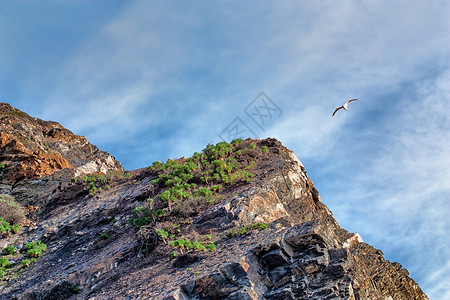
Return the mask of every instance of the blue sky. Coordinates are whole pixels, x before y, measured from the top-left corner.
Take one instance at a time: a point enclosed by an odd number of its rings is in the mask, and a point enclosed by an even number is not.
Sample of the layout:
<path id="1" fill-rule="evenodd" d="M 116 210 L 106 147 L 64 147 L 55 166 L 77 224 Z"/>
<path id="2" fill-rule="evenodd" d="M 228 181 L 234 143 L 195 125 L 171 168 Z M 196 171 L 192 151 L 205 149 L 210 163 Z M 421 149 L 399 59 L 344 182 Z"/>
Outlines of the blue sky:
<path id="1" fill-rule="evenodd" d="M 153 161 L 189 155 L 204 148 L 207 143 L 220 141 L 219 135 L 237 117 L 260 138 L 275 137 L 298 155 L 320 193 L 323 202 L 330 208 L 341 225 L 349 231 L 360 233 L 364 240 L 384 252 L 387 259 L 402 263 L 431 299 L 450 299 L 450 124 L 450 1 L 117 1 L 56 1 L 0 1 L 0 101 L 9 103 L 33 116 L 56 121 L 118 158 L 128 170 L 150 165 Z M 261 130 L 244 111 L 262 91 L 281 109 Z M 360 100 L 349 105 L 349 111 L 340 111 L 331 119 L 332 110 L 352 97 Z"/>

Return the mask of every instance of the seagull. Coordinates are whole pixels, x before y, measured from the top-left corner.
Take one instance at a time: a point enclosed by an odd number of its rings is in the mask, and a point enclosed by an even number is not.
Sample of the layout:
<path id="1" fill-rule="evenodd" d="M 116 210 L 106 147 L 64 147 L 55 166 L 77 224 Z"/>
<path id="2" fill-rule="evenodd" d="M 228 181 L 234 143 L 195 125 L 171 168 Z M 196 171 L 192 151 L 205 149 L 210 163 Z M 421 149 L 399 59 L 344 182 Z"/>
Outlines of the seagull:
<path id="1" fill-rule="evenodd" d="M 358 100 L 359 99 L 351 99 L 349 100 L 343 105 L 335 109 L 335 110 L 332 115 L 333 117 L 337 111 L 341 109 L 342 109 L 348 110 L 348 105 L 350 102 Z"/>

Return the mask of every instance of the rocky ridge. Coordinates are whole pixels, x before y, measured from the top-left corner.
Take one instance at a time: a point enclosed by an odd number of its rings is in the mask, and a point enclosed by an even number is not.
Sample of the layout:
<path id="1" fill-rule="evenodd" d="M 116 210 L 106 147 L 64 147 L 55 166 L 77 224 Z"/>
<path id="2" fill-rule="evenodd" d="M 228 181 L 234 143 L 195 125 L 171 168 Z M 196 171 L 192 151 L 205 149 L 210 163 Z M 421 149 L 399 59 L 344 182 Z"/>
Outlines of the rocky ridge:
<path id="1" fill-rule="evenodd" d="M 34 118 L 6 103 L 0 103 L 0 189 L 2 193 L 12 194 L 19 199 L 36 197 L 36 191 L 38 186 L 40 197 L 46 191 L 53 191 L 58 188 L 58 183 L 54 182 L 53 178 L 58 177 L 60 172 L 66 173 L 66 176 L 76 176 L 89 173 L 104 173 L 115 170 L 123 170 L 122 165 L 108 153 L 101 151 L 95 146 L 89 143 L 85 137 L 76 135 L 62 126 L 58 123 Z"/>
<path id="2" fill-rule="evenodd" d="M 35 205 L 37 209 L 28 213 L 27 217 L 37 221 L 32 225 L 23 227 L 20 233 L 1 238 L 0 247 L 14 246 L 18 254 L 10 258 L 19 275 L 6 274 L 0 292 L 3 299 L 429 299 L 401 265 L 384 260 L 382 252 L 363 242 L 358 233 L 350 233 L 340 227 L 330 211 L 322 202 L 304 167 L 294 154 L 275 139 L 249 140 L 222 145 L 231 149 L 220 156 L 215 152 L 220 146 L 207 148 L 196 160 L 183 158 L 126 173 L 116 166 L 119 171 L 102 177 L 80 176 L 74 181 L 74 168 L 86 165 L 86 161 L 77 160 L 78 154 L 70 152 L 80 146 L 65 144 L 69 150 L 63 151 L 64 146 L 53 146 L 70 165 L 53 157 L 29 162 L 52 166 L 56 170 L 50 175 L 37 167 L 35 172 L 15 183 L 12 189 L 2 191 L 13 195 L 23 205 Z M 26 268 L 15 267 L 29 242 L 40 240 L 48 246 L 41 258 Z M 196 165 L 187 173 L 177 173 L 178 178 L 190 174 L 184 181 L 181 196 L 171 199 L 170 189 L 178 186 L 168 181 L 176 178 L 170 176 L 192 162 Z M 2 141 L 11 135 L 8 119 L 0 121 Z M 197 241 L 198 250 L 180 247 L 180 241 Z M 42 139 L 33 138 L 35 145 L 50 145 L 44 134 Z M 225 170 L 220 176 L 208 172 L 210 165 L 217 171 L 224 164 Z M 4 173 L 4 182 L 11 182 L 10 176 L 17 178 L 11 173 Z M 51 183 L 56 188 L 50 193 L 42 190 Z M 8 162 L 16 161 L 11 151 L 4 151 L 10 155 Z M 91 156 L 94 161 L 105 161 L 95 155 Z M 203 249 L 202 244 L 213 247 Z M 228 166 L 233 163 L 237 170 Z"/>

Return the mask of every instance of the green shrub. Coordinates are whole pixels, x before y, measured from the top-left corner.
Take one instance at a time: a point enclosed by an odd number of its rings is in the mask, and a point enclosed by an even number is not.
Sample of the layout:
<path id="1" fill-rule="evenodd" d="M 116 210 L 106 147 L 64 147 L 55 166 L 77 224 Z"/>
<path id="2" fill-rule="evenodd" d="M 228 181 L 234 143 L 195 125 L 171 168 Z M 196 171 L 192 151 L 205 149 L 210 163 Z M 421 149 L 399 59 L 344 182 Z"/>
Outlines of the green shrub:
<path id="1" fill-rule="evenodd" d="M 164 163 L 158 162 L 154 162 L 151 169 L 157 171 L 157 178 L 152 180 L 152 185 L 158 185 L 160 192 L 157 197 L 170 210 L 178 208 L 177 204 L 194 197 L 202 197 L 206 199 L 213 199 L 215 193 L 219 192 L 223 189 L 222 184 L 233 184 L 241 181 L 245 181 L 249 182 L 254 175 L 249 170 L 253 164 L 251 164 L 245 167 L 240 164 L 237 158 L 242 151 L 238 153 L 243 147 L 238 145 L 244 141 L 238 138 L 231 143 L 220 142 L 215 145 L 208 144 L 202 153 L 194 153 L 191 157 L 184 160 L 177 160 L 169 159 Z M 247 149 L 254 149 L 257 145 L 253 143 Z M 210 201 L 214 202 L 218 198 Z M 197 188 L 200 184 L 204 185 Z"/>
<path id="2" fill-rule="evenodd" d="M 269 150 L 268 146 L 262 146 L 261 148 L 263 152 L 269 152 Z"/>
<path id="3" fill-rule="evenodd" d="M 38 241 L 28 243 L 26 246 L 27 252 L 28 257 L 33 258 L 39 258 L 41 255 L 43 250 L 44 252 L 47 248 L 47 245 L 38 240 Z"/>
<path id="4" fill-rule="evenodd" d="M 102 239 L 106 239 L 109 238 L 109 234 L 105 233 L 102 233 L 101 236 Z"/>
<path id="5" fill-rule="evenodd" d="M 11 264 L 8 259 L 4 257 L 0 257 L 0 267 L 3 267 L 8 268 L 12 265 Z"/>
<path id="6" fill-rule="evenodd" d="M 21 261 L 21 265 L 24 267 L 28 267 L 30 264 L 30 260 L 26 259 L 24 259 Z"/>
<path id="7" fill-rule="evenodd" d="M 5 233 L 9 232 L 11 228 L 9 223 L 7 222 L 2 218 L 0 218 L 0 233 Z"/>
<path id="8" fill-rule="evenodd" d="M 186 252 L 193 251 L 199 251 L 206 252 L 207 250 L 211 251 L 215 251 L 216 249 L 216 245 L 212 242 L 210 241 L 209 243 L 198 241 L 190 241 L 182 237 L 182 238 L 175 240 L 169 241 L 169 245 L 180 250 L 180 251 L 182 255 L 185 250 Z"/>
<path id="9" fill-rule="evenodd" d="M 243 139 L 239 138 L 232 140 L 231 143 L 232 145 L 236 145 L 244 141 Z"/>
<path id="10" fill-rule="evenodd" d="M 160 217 L 165 212 L 161 209 L 159 209 L 155 211 L 153 209 L 149 209 L 142 206 L 138 207 L 136 207 L 133 211 L 133 213 L 136 218 L 130 219 L 129 222 L 133 225 L 134 229 L 138 229 L 142 226 L 149 224 L 156 220 L 156 218 Z"/>
<path id="11" fill-rule="evenodd" d="M 164 243 L 166 243 L 167 238 L 169 237 L 169 232 L 168 232 L 163 229 L 156 229 L 156 231 L 155 231 L 159 237 L 161 237 Z"/>
<path id="12" fill-rule="evenodd" d="M 18 233 L 20 230 L 21 226 L 18 224 L 14 224 L 16 225 L 12 225 L 11 228 L 11 232 L 14 234 Z"/>
<path id="13" fill-rule="evenodd" d="M 265 223 L 255 223 L 247 227 L 250 230 L 257 230 L 259 231 L 267 229 L 269 225 Z"/>
<path id="14" fill-rule="evenodd" d="M 15 250 L 14 246 L 10 245 L 6 247 L 3 250 L 3 252 L 7 255 L 11 255 L 15 254 Z"/>
<path id="15" fill-rule="evenodd" d="M 214 194 L 213 193 L 210 189 L 206 187 L 203 187 L 199 189 L 194 191 L 193 194 L 195 196 L 199 196 L 210 197 Z"/>
<path id="16" fill-rule="evenodd" d="M 207 245 L 206 247 L 210 252 L 211 250 L 211 252 L 216 250 L 216 246 L 214 242 L 210 241 Z"/>
<path id="17" fill-rule="evenodd" d="M 239 228 L 233 229 L 235 230 L 230 230 L 227 234 L 227 236 L 231 238 L 232 237 L 237 236 L 244 235 L 248 233 L 248 231 L 256 230 L 260 231 L 268 228 L 269 225 L 265 223 L 255 223 L 247 226 L 243 226 Z"/>

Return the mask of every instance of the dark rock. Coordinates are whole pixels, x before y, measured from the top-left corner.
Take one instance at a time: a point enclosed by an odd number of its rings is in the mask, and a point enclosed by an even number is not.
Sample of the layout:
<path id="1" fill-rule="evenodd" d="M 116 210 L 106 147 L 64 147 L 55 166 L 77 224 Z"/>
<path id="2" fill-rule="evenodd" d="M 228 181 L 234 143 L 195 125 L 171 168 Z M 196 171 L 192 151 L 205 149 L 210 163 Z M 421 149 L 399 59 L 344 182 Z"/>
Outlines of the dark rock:
<path id="1" fill-rule="evenodd" d="M 44 255 L 12 281 L 2 281 L 1 294 L 3 299 L 40 299 L 44 297 L 80 299 L 316 299 L 417 299 L 428 299 L 417 284 L 399 264 L 386 261 L 381 251 L 364 243 L 360 237 L 341 228 L 320 198 L 304 167 L 294 154 L 274 139 L 243 141 L 238 147 L 245 151 L 253 143 L 257 146 L 241 155 L 243 163 L 256 162 L 250 170 L 255 176 L 250 181 L 224 186 L 219 195 L 220 199 L 213 204 L 197 199 L 176 203 L 170 213 L 157 197 L 164 187 L 151 184 L 158 175 L 152 168 L 137 169 L 109 182 L 109 188 L 90 196 L 85 184 L 71 182 L 72 177 L 85 172 L 105 172 L 109 170 L 122 170 L 121 165 L 112 157 L 56 123 L 36 119 L 5 104 L 0 104 L 0 160 L 9 166 L 0 170 L 0 191 L 11 195 L 29 210 L 27 223 L 19 234 L 0 239 L 0 249 L 11 244 L 19 250 L 17 262 L 27 254 L 24 245 L 32 241 L 41 240 L 49 246 Z M 156 228 L 165 228 L 174 235 L 193 241 L 209 242 L 205 235 L 209 236 L 216 246 L 215 252 L 195 252 L 183 249 L 184 254 L 171 261 L 169 254 L 176 249 L 169 245 L 168 239 L 156 234 Z M 145 225 L 136 230 L 129 221 L 137 217 L 132 211 L 143 204 L 147 210 Z M 233 237 L 227 233 L 255 223 L 265 223 L 270 225 L 267 229 L 248 231 Z M 78 283 L 80 294 L 69 293 L 69 284 Z M 163 207 L 165 213 L 156 218 L 149 215 Z M 267 146 L 270 151 L 262 153 L 260 146 Z M 151 204 L 147 198 L 155 199 Z"/>
<path id="2" fill-rule="evenodd" d="M 193 255 L 188 253 L 177 257 L 173 263 L 172 266 L 175 268 L 185 268 L 199 261 L 200 259 L 200 257 L 196 255 Z"/>

